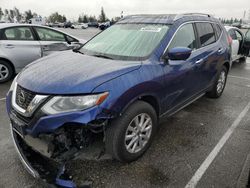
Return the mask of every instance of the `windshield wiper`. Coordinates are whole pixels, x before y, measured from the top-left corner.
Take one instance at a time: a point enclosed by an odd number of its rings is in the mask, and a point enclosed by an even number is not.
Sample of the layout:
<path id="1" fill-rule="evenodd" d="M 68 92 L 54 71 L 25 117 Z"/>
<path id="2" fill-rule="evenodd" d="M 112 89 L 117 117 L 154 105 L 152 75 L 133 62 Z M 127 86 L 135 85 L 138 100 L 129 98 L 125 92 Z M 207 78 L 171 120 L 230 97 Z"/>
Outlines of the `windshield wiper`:
<path id="1" fill-rule="evenodd" d="M 108 56 L 99 54 L 96 54 L 91 56 L 98 57 L 108 59 L 114 59 Z"/>

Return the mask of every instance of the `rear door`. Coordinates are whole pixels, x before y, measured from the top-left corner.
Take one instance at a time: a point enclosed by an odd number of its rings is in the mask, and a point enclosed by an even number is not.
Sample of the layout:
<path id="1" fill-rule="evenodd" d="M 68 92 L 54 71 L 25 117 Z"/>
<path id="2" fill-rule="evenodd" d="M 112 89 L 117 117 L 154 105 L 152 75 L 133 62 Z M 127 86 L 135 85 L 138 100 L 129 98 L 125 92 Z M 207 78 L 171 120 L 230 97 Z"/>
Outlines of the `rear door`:
<path id="1" fill-rule="evenodd" d="M 249 28 L 245 35 L 244 39 L 243 46 L 242 54 L 249 57 L 250 55 L 250 30 Z"/>
<path id="2" fill-rule="evenodd" d="M 212 84 L 216 74 L 217 74 L 218 64 L 219 61 L 224 61 L 221 58 L 226 49 L 223 46 L 221 42 L 219 42 L 222 34 L 222 31 L 217 34 L 215 34 L 219 31 L 216 31 L 215 26 L 220 28 L 220 26 L 214 23 L 204 22 L 199 22 L 195 23 L 199 45 L 199 49 L 195 52 L 197 54 L 196 59 L 194 59 L 194 76 L 196 80 L 194 90 L 197 91 L 201 91 L 208 88 Z"/>
<path id="3" fill-rule="evenodd" d="M 14 26 L 16 27 L 12 27 L 4 29 L 1 33 L 0 48 L 1 53 L 14 64 L 16 69 L 20 69 L 22 68 L 33 61 L 41 57 L 41 52 L 40 43 L 36 40 L 34 35 L 32 32 L 31 28 L 28 26 Z"/>
<path id="4" fill-rule="evenodd" d="M 76 44 L 78 41 L 75 39 L 61 32 L 49 28 L 41 27 L 40 27 L 36 26 L 38 27 L 33 27 L 35 32 L 36 32 L 40 42 L 42 50 L 42 55 L 45 56 L 50 54 L 56 51 L 61 51 L 71 49 L 73 49 Z"/>

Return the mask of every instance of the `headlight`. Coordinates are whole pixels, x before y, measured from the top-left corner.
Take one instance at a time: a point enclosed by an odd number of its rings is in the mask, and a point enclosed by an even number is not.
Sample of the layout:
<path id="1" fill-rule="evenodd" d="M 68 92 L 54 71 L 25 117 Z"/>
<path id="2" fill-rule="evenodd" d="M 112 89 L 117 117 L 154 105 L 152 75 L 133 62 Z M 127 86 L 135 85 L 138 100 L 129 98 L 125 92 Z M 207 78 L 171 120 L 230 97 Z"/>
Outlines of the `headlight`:
<path id="1" fill-rule="evenodd" d="M 56 96 L 54 97 L 50 100 L 43 106 L 42 111 L 48 114 L 56 114 L 66 112 L 76 111 L 88 109 L 89 108 L 100 104 L 107 98 L 108 94 L 108 92 L 105 92 L 105 93 L 93 95 L 79 96 Z"/>

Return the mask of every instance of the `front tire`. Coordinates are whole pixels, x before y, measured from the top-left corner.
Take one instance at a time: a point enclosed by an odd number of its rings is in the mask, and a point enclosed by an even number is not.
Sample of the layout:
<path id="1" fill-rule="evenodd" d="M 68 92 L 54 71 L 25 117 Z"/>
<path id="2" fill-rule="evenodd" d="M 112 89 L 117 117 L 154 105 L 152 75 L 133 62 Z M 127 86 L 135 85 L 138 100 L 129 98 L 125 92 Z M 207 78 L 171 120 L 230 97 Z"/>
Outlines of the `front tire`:
<path id="1" fill-rule="evenodd" d="M 155 111 L 153 107 L 149 104 L 143 101 L 137 101 L 130 106 L 125 112 L 124 114 L 113 121 L 111 123 L 107 128 L 106 133 L 105 141 L 106 149 L 107 153 L 111 154 L 113 158 L 114 158 L 122 162 L 129 162 L 133 161 L 137 159 L 147 150 L 151 143 L 157 129 L 157 116 Z"/>
<path id="2" fill-rule="evenodd" d="M 10 80 L 13 76 L 14 75 L 14 71 L 12 67 L 9 62 L 3 61 L 5 60 L 0 60 L 0 83 L 6 82 Z"/>
<path id="3" fill-rule="evenodd" d="M 228 70 L 224 64 L 214 84 L 213 85 L 212 89 L 208 92 L 206 94 L 208 97 L 213 98 L 219 98 L 222 94 L 226 85 L 227 79 Z"/>

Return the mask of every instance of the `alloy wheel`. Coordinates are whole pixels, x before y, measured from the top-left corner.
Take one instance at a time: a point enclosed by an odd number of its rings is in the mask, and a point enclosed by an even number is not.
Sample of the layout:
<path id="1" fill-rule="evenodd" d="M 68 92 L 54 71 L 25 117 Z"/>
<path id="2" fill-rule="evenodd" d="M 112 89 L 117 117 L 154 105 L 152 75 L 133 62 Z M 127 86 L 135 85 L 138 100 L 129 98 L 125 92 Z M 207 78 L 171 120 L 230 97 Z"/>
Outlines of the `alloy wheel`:
<path id="1" fill-rule="evenodd" d="M 0 64 L 0 80 L 2 80 L 6 79 L 9 75 L 9 71 L 8 67 L 2 64 Z"/>
<path id="2" fill-rule="evenodd" d="M 137 115 L 130 123 L 126 131 L 125 136 L 125 146 L 128 152 L 131 153 L 137 153 L 141 151 L 145 146 L 148 142 L 150 138 L 152 131 L 152 121 L 151 117 L 147 114 L 146 113 L 142 113 L 138 115 Z"/>

